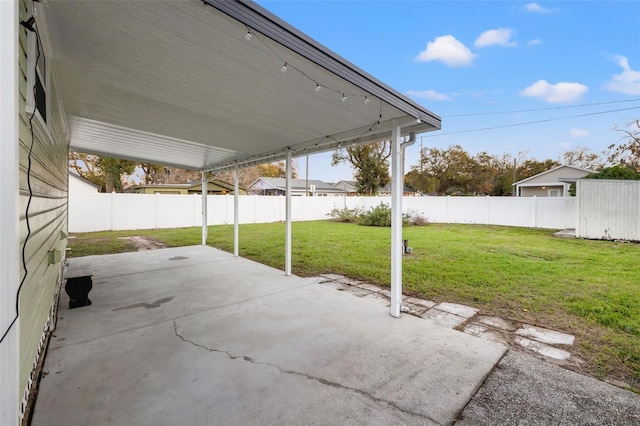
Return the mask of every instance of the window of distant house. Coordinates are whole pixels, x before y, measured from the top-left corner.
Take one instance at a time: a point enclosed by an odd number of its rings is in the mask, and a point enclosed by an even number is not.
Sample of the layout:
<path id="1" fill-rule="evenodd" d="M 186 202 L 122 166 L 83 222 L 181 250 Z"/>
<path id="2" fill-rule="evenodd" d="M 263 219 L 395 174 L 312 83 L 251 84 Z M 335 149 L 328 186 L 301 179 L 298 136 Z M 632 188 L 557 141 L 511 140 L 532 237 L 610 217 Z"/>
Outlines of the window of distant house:
<path id="1" fill-rule="evenodd" d="M 27 42 L 27 84 L 26 111 L 30 114 L 35 113 L 34 117 L 38 117 L 47 128 L 49 113 L 49 73 L 47 60 L 44 48 L 38 39 L 36 33 L 27 30 L 28 37 Z"/>

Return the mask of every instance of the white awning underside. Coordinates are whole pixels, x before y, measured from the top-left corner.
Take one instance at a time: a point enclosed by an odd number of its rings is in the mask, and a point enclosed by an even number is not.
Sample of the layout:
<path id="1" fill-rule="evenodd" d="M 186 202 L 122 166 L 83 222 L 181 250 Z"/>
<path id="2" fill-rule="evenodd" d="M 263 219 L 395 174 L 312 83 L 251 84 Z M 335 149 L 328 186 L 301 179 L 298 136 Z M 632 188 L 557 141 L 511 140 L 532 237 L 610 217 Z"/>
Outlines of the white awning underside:
<path id="1" fill-rule="evenodd" d="M 51 37 L 56 73 L 68 119 L 72 150 L 200 170 L 221 169 L 235 164 L 246 165 L 283 159 L 289 149 L 294 157 L 350 144 L 389 138 L 392 120 L 399 120 L 404 135 L 440 129 L 440 118 L 316 43 L 256 5 L 234 1 L 206 4 L 200 1 L 52 1 L 44 11 Z M 249 41 L 245 37 L 248 26 L 254 35 Z M 288 65 L 286 72 L 280 71 L 285 61 Z M 317 82 L 323 88 L 316 92 Z"/>

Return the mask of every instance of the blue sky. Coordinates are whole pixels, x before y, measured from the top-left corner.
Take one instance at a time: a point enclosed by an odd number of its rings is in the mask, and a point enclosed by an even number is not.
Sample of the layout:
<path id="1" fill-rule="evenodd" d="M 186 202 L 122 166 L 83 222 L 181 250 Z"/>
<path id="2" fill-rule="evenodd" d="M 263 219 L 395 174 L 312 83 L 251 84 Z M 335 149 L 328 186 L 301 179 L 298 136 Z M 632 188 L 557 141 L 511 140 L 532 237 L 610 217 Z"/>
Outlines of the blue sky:
<path id="1" fill-rule="evenodd" d="M 359 67 L 442 117 L 442 131 L 421 135 L 424 147 L 444 147 L 459 145 L 472 154 L 484 151 L 495 155 L 525 153 L 529 159 L 557 159 L 566 151 L 583 145 L 599 153 L 611 144 L 619 142 L 621 135 L 614 127 L 624 127 L 640 114 L 640 1 L 559 1 L 555 2 L 467 1 L 299 1 L 259 0 L 259 4 Z M 334 167 L 330 165 L 331 152 L 310 157 L 309 178 L 331 181 L 352 178 L 353 171 L 349 166 Z M 418 142 L 407 150 L 406 171 L 419 160 L 420 136 Z M 555 121 L 481 131 L 467 131 L 550 119 Z M 302 157 L 296 161 L 299 175 L 304 178 L 306 160 Z M 595 114 L 582 117 L 558 119 L 585 114 Z"/>

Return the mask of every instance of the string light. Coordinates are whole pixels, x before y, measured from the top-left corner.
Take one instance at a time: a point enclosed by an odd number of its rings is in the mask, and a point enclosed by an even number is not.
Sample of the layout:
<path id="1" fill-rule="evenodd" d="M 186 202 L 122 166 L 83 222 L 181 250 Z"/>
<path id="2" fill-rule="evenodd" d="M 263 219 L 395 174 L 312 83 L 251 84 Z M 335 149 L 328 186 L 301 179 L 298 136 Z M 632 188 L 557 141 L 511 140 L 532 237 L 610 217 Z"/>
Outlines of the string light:
<path id="1" fill-rule="evenodd" d="M 354 96 L 358 98 L 362 98 L 364 104 L 368 104 L 370 100 L 367 95 L 354 93 L 346 93 L 334 88 L 323 85 L 302 70 L 293 65 L 288 64 L 276 51 L 267 44 L 256 33 L 255 35 L 257 40 L 266 48 L 273 53 L 274 56 L 281 60 L 283 64 L 280 69 L 283 74 L 290 68 L 299 73 L 315 84 L 315 91 L 320 92 L 323 88 L 337 94 L 341 94 L 341 101 L 346 102 L 349 96 Z M 247 26 L 245 26 L 246 30 L 245 37 L 246 40 L 251 40 L 254 35 L 251 29 Z M 382 108 L 382 101 L 381 106 Z"/>

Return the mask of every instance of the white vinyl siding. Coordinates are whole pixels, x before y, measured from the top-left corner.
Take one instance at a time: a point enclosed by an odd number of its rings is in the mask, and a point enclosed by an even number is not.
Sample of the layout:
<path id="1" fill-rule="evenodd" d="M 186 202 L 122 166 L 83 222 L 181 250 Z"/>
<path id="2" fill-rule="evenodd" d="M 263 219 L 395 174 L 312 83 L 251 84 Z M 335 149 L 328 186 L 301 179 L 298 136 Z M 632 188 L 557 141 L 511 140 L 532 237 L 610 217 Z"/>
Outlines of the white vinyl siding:
<path id="1" fill-rule="evenodd" d="M 32 195 L 28 214 L 31 231 L 24 255 L 27 273 L 20 295 L 19 339 L 20 343 L 19 386 L 20 400 L 24 399 L 31 385 L 31 376 L 35 362 L 40 354 L 42 339 L 50 320 L 57 286 L 61 277 L 61 263 L 49 264 L 48 251 L 59 250 L 64 253 L 66 246 L 67 217 L 68 153 L 69 138 L 64 113 L 53 75 L 49 74 L 48 83 L 49 112 L 46 125 L 37 117 L 33 119 L 34 135 L 33 142 L 26 102 L 28 91 L 33 89 L 27 87 L 27 30 L 20 28 L 20 64 L 19 87 L 20 98 L 19 143 L 20 229 L 20 258 L 22 262 L 22 248 L 28 233 L 26 217 L 26 212 L 29 196 L 28 172 L 30 176 Z M 20 10 L 20 20 L 26 20 L 31 14 L 31 2 L 21 1 Z M 40 26 L 40 36 L 44 43 L 47 37 Z M 24 268 L 20 264 L 20 280 L 25 276 Z M 46 63 L 50 73 L 52 61 L 49 56 Z M 31 167 L 29 172 L 29 152 L 31 148 Z"/>

